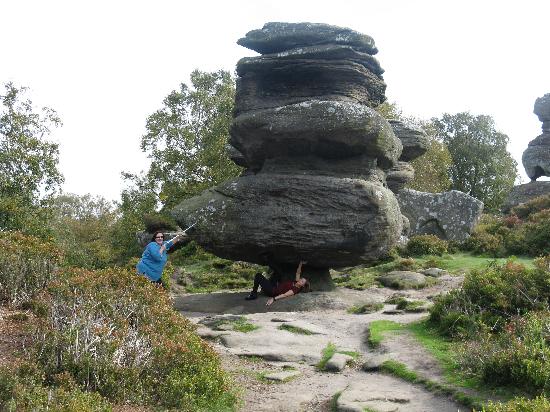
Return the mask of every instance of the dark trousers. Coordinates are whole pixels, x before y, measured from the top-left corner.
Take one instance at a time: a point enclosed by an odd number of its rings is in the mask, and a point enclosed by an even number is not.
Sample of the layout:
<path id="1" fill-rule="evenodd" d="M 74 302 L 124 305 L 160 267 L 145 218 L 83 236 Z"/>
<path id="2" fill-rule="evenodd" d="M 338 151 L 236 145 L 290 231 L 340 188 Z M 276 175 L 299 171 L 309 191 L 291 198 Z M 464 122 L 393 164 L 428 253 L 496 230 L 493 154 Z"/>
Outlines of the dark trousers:
<path id="1" fill-rule="evenodd" d="M 266 278 L 260 273 L 256 273 L 254 280 L 254 283 L 252 293 L 256 294 L 258 291 L 258 289 L 261 285 L 262 291 L 262 292 L 268 296 L 273 296 L 273 293 L 274 285 L 270 280 Z"/>

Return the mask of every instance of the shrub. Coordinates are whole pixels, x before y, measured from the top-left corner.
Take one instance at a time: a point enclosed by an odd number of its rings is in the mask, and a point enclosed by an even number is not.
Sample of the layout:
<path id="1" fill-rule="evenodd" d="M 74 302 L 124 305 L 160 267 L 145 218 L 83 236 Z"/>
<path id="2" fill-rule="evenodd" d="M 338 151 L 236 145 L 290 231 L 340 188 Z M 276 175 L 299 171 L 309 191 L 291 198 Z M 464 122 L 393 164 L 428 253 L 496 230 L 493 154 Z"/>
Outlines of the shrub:
<path id="1" fill-rule="evenodd" d="M 30 299 L 52 279 L 62 259 L 61 251 L 51 243 L 32 236 L 25 235 L 19 232 L 9 231 L 0 233 L 0 302 L 17 304 Z"/>
<path id="2" fill-rule="evenodd" d="M 535 256 L 543 254 L 550 254 L 550 209 L 531 214 L 529 220 L 525 225 L 524 230 L 524 238 L 525 246 L 530 255 Z"/>
<path id="3" fill-rule="evenodd" d="M 545 195 L 533 199 L 527 202 L 512 208 L 511 213 L 512 215 L 516 215 L 521 218 L 528 218 L 531 214 L 539 212 L 545 209 L 550 209 L 550 195 Z"/>
<path id="4" fill-rule="evenodd" d="M 547 309 L 550 296 L 550 280 L 549 271 L 544 268 L 545 260 L 539 260 L 539 264 L 533 270 L 510 261 L 502 265 L 493 263 L 483 270 L 474 270 L 467 274 L 461 289 L 452 291 L 446 295 L 438 297 L 430 311 L 430 320 L 439 326 L 443 333 L 453 336 L 466 334 L 472 335 L 486 328 L 498 331 L 512 316 L 526 313 L 532 310 L 540 310 Z"/>
<path id="5" fill-rule="evenodd" d="M 499 385 L 512 385 L 516 387 L 521 387 L 532 393 L 550 393 L 550 347 L 548 343 L 550 339 L 550 312 L 545 311 L 537 313 L 533 312 L 523 317 L 514 317 L 503 329 L 502 333 L 496 335 L 485 335 L 483 339 L 478 338 L 466 344 L 461 354 L 460 361 L 463 367 L 472 374 L 479 377 L 486 382 Z"/>
<path id="6" fill-rule="evenodd" d="M 440 239 L 434 235 L 419 235 L 411 237 L 411 238 L 407 244 L 407 252 L 411 255 L 415 256 L 428 255 L 436 255 L 440 256 L 447 252 L 448 243 L 444 240 Z"/>
<path id="7" fill-rule="evenodd" d="M 111 405 L 97 393 L 86 392 L 71 384 L 59 386 L 46 386 L 38 371 L 34 368 L 24 365 L 14 372 L 6 367 L 0 368 L 0 411 L 28 411 L 49 410 L 61 412 L 108 412 L 112 410 Z"/>
<path id="8" fill-rule="evenodd" d="M 502 256 L 505 252 L 505 250 L 502 237 L 482 231 L 475 231 L 463 244 L 463 248 L 468 251 L 478 254 L 487 254 L 491 256 Z"/>
<path id="9" fill-rule="evenodd" d="M 48 316 L 39 321 L 35 334 L 36 345 L 34 355 L 43 369 L 47 380 L 51 381 L 61 373 L 67 373 L 79 386 L 96 391 L 106 398 L 118 402 L 157 404 L 170 408 L 178 408 L 182 410 L 208 409 L 213 403 L 232 402 L 227 379 L 221 368 L 219 359 L 213 350 L 194 333 L 195 326 L 172 309 L 171 302 L 164 290 L 152 284 L 132 271 L 116 268 L 97 271 L 89 271 L 81 269 L 66 269 L 56 281 L 52 282 L 41 298 L 49 307 Z"/>
<path id="10" fill-rule="evenodd" d="M 528 399 L 524 397 L 517 397 L 505 403 L 497 402 L 490 402 L 485 406 L 483 407 L 482 412 L 546 412 L 550 411 L 550 402 L 545 396 L 539 396 L 533 399 Z"/>

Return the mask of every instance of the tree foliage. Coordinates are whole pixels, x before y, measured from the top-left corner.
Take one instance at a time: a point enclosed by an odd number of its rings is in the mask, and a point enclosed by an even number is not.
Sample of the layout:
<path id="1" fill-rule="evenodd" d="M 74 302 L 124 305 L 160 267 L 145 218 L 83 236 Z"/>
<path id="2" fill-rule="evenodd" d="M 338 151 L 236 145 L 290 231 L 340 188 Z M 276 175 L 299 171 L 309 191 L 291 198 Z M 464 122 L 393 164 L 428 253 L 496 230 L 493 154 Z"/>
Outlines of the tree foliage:
<path id="1" fill-rule="evenodd" d="M 27 89 L 23 87 L 18 88 L 12 83 L 6 83 L 4 87 L 4 92 L 0 98 L 0 229 L 19 229 L 34 233 L 40 232 L 43 223 L 47 218 L 47 210 L 40 208 L 44 201 L 58 190 L 64 179 L 58 169 L 58 145 L 47 140 L 52 128 L 60 126 L 61 122 L 55 111 L 46 107 L 37 112 L 33 106 L 32 101 L 24 97 Z"/>
<path id="2" fill-rule="evenodd" d="M 199 193 L 203 190 L 237 175 L 241 169 L 229 159 L 225 149 L 228 139 L 234 104 L 235 86 L 234 80 L 228 72 L 222 70 L 211 73 L 195 70 L 191 75 L 191 86 L 182 83 L 179 90 L 172 91 L 164 100 L 162 108 L 148 117 L 146 126 L 147 130 L 141 141 L 141 149 L 146 152 L 152 163 L 146 175 L 146 180 L 151 188 L 155 190 L 163 206 L 169 209 L 183 199 Z"/>
<path id="3" fill-rule="evenodd" d="M 52 218 L 49 223 L 52 229 L 54 239 L 64 252 L 65 258 L 65 263 L 71 266 L 93 269 L 105 268 L 114 263 L 114 253 L 111 245 L 113 228 L 116 221 L 116 214 L 113 204 L 101 197 L 88 195 L 80 196 L 73 194 L 63 194 L 53 198 L 50 207 L 52 211 Z"/>
<path id="4" fill-rule="evenodd" d="M 475 116 L 467 112 L 453 114 L 445 114 L 440 118 L 431 119 L 437 138 L 446 145 L 451 155 L 452 161 L 450 169 L 451 188 L 464 192 L 484 202 L 486 210 L 497 211 L 513 186 L 517 175 L 517 164 L 506 148 L 509 138 L 504 134 L 496 130 L 493 119 L 486 115 Z"/>
<path id="5" fill-rule="evenodd" d="M 408 188 L 420 191 L 434 193 L 442 192 L 448 190 L 451 184 L 449 176 L 449 171 L 452 160 L 449 152 L 445 144 L 437 140 L 435 136 L 435 130 L 429 122 L 410 116 L 405 115 L 396 103 L 385 102 L 377 107 L 377 111 L 386 119 L 396 119 L 416 126 L 421 128 L 425 131 L 428 138 L 428 149 L 426 153 L 418 158 L 411 161 L 414 171 L 414 179 L 406 185 Z"/>

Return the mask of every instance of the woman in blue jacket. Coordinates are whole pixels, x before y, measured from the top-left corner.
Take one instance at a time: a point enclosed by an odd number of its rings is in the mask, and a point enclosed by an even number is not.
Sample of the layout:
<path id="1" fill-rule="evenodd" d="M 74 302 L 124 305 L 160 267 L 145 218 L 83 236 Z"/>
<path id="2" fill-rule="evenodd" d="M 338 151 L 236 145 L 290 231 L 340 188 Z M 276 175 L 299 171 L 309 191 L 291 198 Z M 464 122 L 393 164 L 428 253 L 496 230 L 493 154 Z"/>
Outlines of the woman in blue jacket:
<path id="1" fill-rule="evenodd" d="M 146 276 L 150 280 L 155 283 L 161 284 L 161 277 L 163 269 L 167 261 L 167 252 L 172 246 L 178 242 L 182 236 L 181 234 L 166 242 L 164 242 L 164 236 L 161 231 L 157 231 L 153 234 L 152 241 L 146 246 L 141 259 L 137 265 L 137 272 Z"/>

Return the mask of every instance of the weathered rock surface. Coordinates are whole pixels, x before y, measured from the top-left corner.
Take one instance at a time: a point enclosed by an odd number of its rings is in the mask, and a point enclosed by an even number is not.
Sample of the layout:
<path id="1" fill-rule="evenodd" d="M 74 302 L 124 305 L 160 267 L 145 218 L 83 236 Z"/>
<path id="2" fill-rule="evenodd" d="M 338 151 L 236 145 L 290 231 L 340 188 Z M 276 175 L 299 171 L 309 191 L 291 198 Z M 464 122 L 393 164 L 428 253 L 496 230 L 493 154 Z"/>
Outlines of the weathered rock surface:
<path id="1" fill-rule="evenodd" d="M 265 62 L 261 64 L 262 71 L 247 73 L 237 79 L 237 86 L 235 102 L 235 109 L 237 114 L 248 111 L 269 108 L 273 108 L 314 99 L 350 101 L 374 107 L 385 101 L 385 92 L 386 86 L 382 79 L 370 71 L 364 65 L 351 61 L 331 60 L 285 60 L 281 62 Z"/>
<path id="2" fill-rule="evenodd" d="M 395 135 L 400 139 L 403 147 L 403 149 L 400 160 L 408 162 L 417 158 L 424 154 L 428 149 L 428 139 L 426 134 L 422 128 L 416 126 L 399 120 L 391 119 L 389 123 L 393 130 Z"/>
<path id="3" fill-rule="evenodd" d="M 378 281 L 387 287 L 398 289 L 402 289 L 419 288 L 425 286 L 427 281 L 426 276 L 420 273 L 409 271 L 393 271 L 378 277 Z"/>
<path id="4" fill-rule="evenodd" d="M 542 123 L 542 129 L 543 133 L 529 143 L 528 147 L 524 152 L 522 158 L 522 162 L 525 169 L 526 173 L 533 182 L 542 176 L 550 176 L 550 92 L 542 97 L 536 99 L 534 107 L 534 112 Z"/>
<path id="5" fill-rule="evenodd" d="M 393 166 L 401 154 L 402 146 L 400 141 L 396 138 L 388 124 L 377 112 L 361 104 L 346 102 L 312 100 L 304 102 L 271 109 L 259 110 L 242 114 L 234 119 L 231 129 L 231 144 L 243 154 L 248 164 L 262 165 L 265 158 L 287 156 L 295 157 L 313 155 L 321 158 L 336 159 L 364 155 L 378 160 L 378 164 L 386 168 Z"/>
<path id="6" fill-rule="evenodd" d="M 550 133 L 539 136 L 528 144 L 528 148 L 523 153 L 522 158 L 522 162 L 525 169 L 526 173 L 533 182 L 541 176 L 550 176 Z"/>
<path id="7" fill-rule="evenodd" d="M 402 219 L 397 202 L 393 194 L 378 183 L 355 179 L 345 179 L 322 176 L 257 174 L 224 183 L 182 203 L 173 212 L 177 222 L 185 227 L 188 222 L 196 222 L 193 238 L 206 248 L 221 257 L 265 264 L 265 254 L 275 256 L 280 263 L 294 264 L 298 261 L 305 260 L 318 267 L 333 267 L 350 266 L 379 257 L 384 254 L 397 242 L 402 230 Z"/>
<path id="8" fill-rule="evenodd" d="M 534 107 L 534 114 L 536 114 L 541 122 L 546 122 L 550 121 L 550 92 L 541 97 L 536 99 Z"/>
<path id="9" fill-rule="evenodd" d="M 353 360 L 352 356 L 340 353 L 335 353 L 328 361 L 325 366 L 325 370 L 333 372 L 340 372 L 346 367 L 347 363 Z"/>
<path id="10" fill-rule="evenodd" d="M 387 171 L 386 176 L 386 180 L 388 188 L 395 193 L 397 193 L 404 188 L 406 184 L 414 179 L 414 169 L 408 162 L 398 161 L 392 168 Z"/>
<path id="11" fill-rule="evenodd" d="M 502 209 L 506 214 L 514 207 L 524 203 L 537 197 L 546 195 L 550 195 L 550 181 L 533 181 L 526 184 L 518 185 L 514 187 L 508 196 L 506 201 Z"/>
<path id="12" fill-rule="evenodd" d="M 397 196 L 401 211 L 410 221 L 410 235 L 432 234 L 446 240 L 461 241 L 467 239 L 480 218 L 483 208 L 482 202 L 462 192 L 454 190 L 442 193 L 426 193 L 404 188 Z"/>
<path id="13" fill-rule="evenodd" d="M 445 397 L 438 398 L 434 398 L 432 394 L 416 386 L 410 386 L 405 388 L 398 384 L 399 380 L 390 376 L 379 374 L 365 374 L 364 378 L 349 385 L 336 400 L 336 410 L 339 412 L 364 412 L 365 410 L 381 412 L 393 412 L 397 411 L 418 412 L 434 411 L 443 412 L 457 412 L 457 406 Z M 376 380 L 376 387 L 369 383 Z M 430 405 L 430 409 L 426 409 L 426 405 Z"/>
<path id="14" fill-rule="evenodd" d="M 319 23 L 301 23 L 269 22 L 264 25 L 262 29 L 253 30 L 247 33 L 245 37 L 238 40 L 238 44 L 262 54 L 280 52 L 305 46 L 328 44 L 340 44 L 352 46 L 359 51 L 375 55 L 378 51 L 375 46 L 374 40 L 369 36 L 350 29 Z"/>
<path id="15" fill-rule="evenodd" d="M 288 370 L 284 371 L 271 373 L 264 375 L 264 379 L 271 380 L 281 382 L 285 382 L 298 376 L 301 375 L 301 372 L 296 370 Z"/>
<path id="16" fill-rule="evenodd" d="M 242 58 L 237 64 L 237 75 L 242 76 L 250 72 L 260 72 L 265 70 L 265 65 L 273 61 L 282 62 L 290 60 L 302 60 L 306 59 L 315 60 L 325 60 L 348 61 L 354 62 L 362 65 L 376 75 L 382 75 L 384 71 L 376 58 L 369 54 L 360 52 L 348 45 L 332 44 L 323 44 L 325 45 L 307 46 L 286 50 L 282 52 L 270 54 L 263 54 L 262 56 Z"/>
<path id="17" fill-rule="evenodd" d="M 437 278 L 441 276 L 447 275 L 448 273 L 446 270 L 438 268 L 429 268 L 422 270 L 419 272 L 427 276 Z"/>

